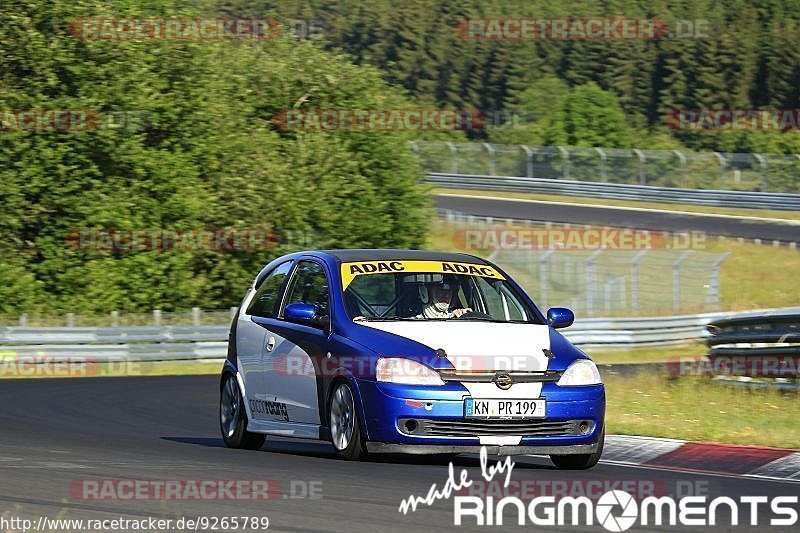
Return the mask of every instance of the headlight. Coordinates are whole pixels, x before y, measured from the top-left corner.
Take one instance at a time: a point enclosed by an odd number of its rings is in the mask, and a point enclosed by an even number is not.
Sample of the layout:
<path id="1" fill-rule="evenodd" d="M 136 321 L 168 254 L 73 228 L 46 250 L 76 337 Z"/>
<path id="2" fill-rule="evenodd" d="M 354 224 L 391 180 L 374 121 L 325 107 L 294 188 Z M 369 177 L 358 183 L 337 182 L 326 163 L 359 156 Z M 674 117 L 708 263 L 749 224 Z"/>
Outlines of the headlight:
<path id="1" fill-rule="evenodd" d="M 594 362 L 588 359 L 578 359 L 569 366 L 556 384 L 560 386 L 576 386 L 601 384 L 602 380 L 599 372 Z"/>
<path id="2" fill-rule="evenodd" d="M 376 365 L 376 373 L 377 381 L 400 384 L 421 385 L 445 385 L 437 372 L 429 367 L 413 360 L 404 358 L 380 358 Z"/>

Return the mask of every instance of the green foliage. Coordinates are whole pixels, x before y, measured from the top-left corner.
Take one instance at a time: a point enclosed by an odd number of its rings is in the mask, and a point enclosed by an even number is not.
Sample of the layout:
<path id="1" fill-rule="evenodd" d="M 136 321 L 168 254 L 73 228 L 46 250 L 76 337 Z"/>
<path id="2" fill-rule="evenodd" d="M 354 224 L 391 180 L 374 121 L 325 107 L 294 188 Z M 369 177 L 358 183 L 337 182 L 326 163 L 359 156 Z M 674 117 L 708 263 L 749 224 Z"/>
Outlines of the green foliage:
<path id="1" fill-rule="evenodd" d="M 681 0 L 664 4 L 631 0 L 580 0 L 564 3 L 541 0 L 425 0 L 350 2 L 335 0 L 225 0 L 222 8 L 213 0 L 206 0 L 209 12 L 245 16 L 272 16 L 284 21 L 299 17 L 320 20 L 324 29 L 323 44 L 331 49 L 346 51 L 358 64 L 369 63 L 380 68 L 386 80 L 407 90 L 414 98 L 441 106 L 492 111 L 530 109 L 532 93 L 526 92 L 543 79 L 554 78 L 574 89 L 592 82 L 614 95 L 624 111 L 629 125 L 640 135 L 627 137 L 636 142 L 627 147 L 656 148 L 662 143 L 668 115 L 674 109 L 800 108 L 800 54 L 797 45 L 800 29 L 800 15 L 795 0 Z M 617 40 L 463 40 L 456 27 L 465 18 L 592 18 L 658 19 L 672 33 L 661 39 Z M 540 144 L 549 125 L 539 119 L 540 107 L 535 117 L 475 136 L 494 142 Z M 728 138 L 708 132 L 669 132 L 682 145 L 697 150 L 723 150 Z M 793 142 L 775 143 L 775 149 L 786 150 Z M 750 143 L 740 143 L 743 151 Z M 750 131 L 747 138 L 759 135 Z"/>
<path id="2" fill-rule="evenodd" d="M 277 130 L 271 117 L 285 109 L 368 108 L 403 108 L 412 104 L 388 86 L 373 67 L 352 65 L 346 58 L 290 36 L 257 42 L 80 40 L 69 34 L 69 22 L 85 17 L 188 17 L 193 13 L 166 1 L 144 8 L 121 2 L 114 8 L 93 0 L 41 0 L 3 3 L 0 30 L 0 109 L 87 109 L 99 112 L 130 112 L 142 120 L 137 128 L 103 128 L 82 132 L 0 132 L 0 230 L 5 238 L 0 245 L 0 312 L 100 312 L 199 307 L 218 308 L 237 304 L 247 283 L 264 263 L 298 245 L 281 242 L 275 250 L 233 253 L 162 250 L 139 252 L 83 250 L 68 246 L 67 235 L 81 228 L 154 229 L 185 230 L 241 228 L 271 229 L 278 232 L 314 232 L 313 247 L 419 246 L 424 242 L 429 206 L 416 161 L 407 146 L 411 134 L 400 132 L 289 132 Z"/>
<path id="3" fill-rule="evenodd" d="M 627 147 L 631 145 L 631 132 L 624 113 L 614 95 L 601 89 L 597 84 L 590 82 L 573 89 L 554 110 L 554 116 L 548 120 L 544 138 L 546 145 L 564 145 L 582 147 L 608 147 L 612 148 Z"/>

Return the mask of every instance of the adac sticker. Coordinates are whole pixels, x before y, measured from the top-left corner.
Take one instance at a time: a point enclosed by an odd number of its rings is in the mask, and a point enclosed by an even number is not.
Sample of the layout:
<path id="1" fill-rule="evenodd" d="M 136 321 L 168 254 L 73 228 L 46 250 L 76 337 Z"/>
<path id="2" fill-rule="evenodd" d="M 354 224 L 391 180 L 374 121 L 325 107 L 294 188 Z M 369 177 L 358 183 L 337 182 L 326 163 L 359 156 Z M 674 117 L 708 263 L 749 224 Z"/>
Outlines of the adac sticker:
<path id="1" fill-rule="evenodd" d="M 487 265 L 453 262 L 431 261 L 368 261 L 364 262 L 355 262 L 341 263 L 342 289 L 346 289 L 355 277 L 361 275 L 407 272 L 410 273 L 437 273 L 471 275 L 495 279 L 506 279 L 494 267 Z"/>

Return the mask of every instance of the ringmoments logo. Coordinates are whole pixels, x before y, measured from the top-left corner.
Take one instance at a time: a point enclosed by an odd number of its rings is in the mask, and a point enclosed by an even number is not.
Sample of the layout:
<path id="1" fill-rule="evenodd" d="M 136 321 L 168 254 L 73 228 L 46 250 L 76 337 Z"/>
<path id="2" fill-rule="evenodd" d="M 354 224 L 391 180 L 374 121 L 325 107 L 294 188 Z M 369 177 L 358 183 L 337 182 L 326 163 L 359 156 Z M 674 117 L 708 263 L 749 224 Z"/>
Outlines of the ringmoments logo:
<path id="1" fill-rule="evenodd" d="M 678 497 L 653 495 L 638 499 L 626 490 L 614 489 L 606 491 L 595 500 L 586 496 L 565 496 L 543 495 L 524 500 L 512 495 L 500 497 L 490 496 L 483 492 L 481 496 L 469 495 L 470 489 L 475 483 L 482 483 L 481 479 L 473 480 L 465 468 L 457 476 L 452 461 L 448 468 L 448 477 L 441 488 L 433 483 L 425 496 L 410 496 L 402 501 L 398 509 L 401 513 L 417 512 L 422 506 L 431 506 L 438 501 L 453 498 L 454 525 L 482 526 L 505 525 L 563 526 L 598 525 L 611 532 L 623 532 L 638 524 L 642 526 L 716 526 L 720 520 L 733 526 L 745 525 L 794 526 L 798 521 L 798 496 L 741 496 L 735 499 L 727 496 L 711 498 L 705 495 L 693 495 Z M 492 483 L 497 475 L 503 482 L 503 490 L 508 489 L 512 482 L 511 475 L 515 464 L 510 457 L 489 467 L 486 447 L 482 447 L 480 454 L 481 476 L 484 483 Z"/>
<path id="2" fill-rule="evenodd" d="M 604 494 L 598 501 L 596 507 L 596 511 L 598 522 L 607 530 L 616 532 L 625 531 L 635 524 L 638 515 L 638 511 L 635 500 L 629 493 L 619 490 L 614 490 Z M 612 513 L 615 507 L 621 507 L 622 511 L 617 517 Z"/>
<path id="3" fill-rule="evenodd" d="M 690 496 L 677 499 L 670 497 L 646 497 L 639 502 L 628 492 L 621 490 L 613 490 L 604 494 L 595 502 L 586 497 L 566 497 L 558 499 L 552 496 L 538 497 L 526 502 L 516 497 L 506 497 L 496 500 L 490 496 L 484 499 L 468 496 L 455 496 L 454 501 L 454 525 L 501 525 L 514 522 L 518 525 L 532 524 L 537 526 L 592 525 L 596 522 L 608 531 L 617 532 L 626 531 L 636 524 L 663 526 L 716 526 L 721 519 L 730 518 L 730 526 L 750 525 L 791 526 L 798 522 L 798 496 L 782 496 L 771 498 L 760 496 L 741 496 L 738 500 L 725 496 L 710 499 L 706 496 Z"/>

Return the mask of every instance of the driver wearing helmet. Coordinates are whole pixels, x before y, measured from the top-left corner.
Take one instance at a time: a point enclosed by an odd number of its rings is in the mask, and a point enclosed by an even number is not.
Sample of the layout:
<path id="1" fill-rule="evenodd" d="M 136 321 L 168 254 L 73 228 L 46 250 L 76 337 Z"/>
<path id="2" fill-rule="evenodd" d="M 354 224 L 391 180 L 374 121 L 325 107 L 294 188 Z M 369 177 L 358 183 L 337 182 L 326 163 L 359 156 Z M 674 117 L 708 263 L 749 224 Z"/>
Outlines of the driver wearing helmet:
<path id="1" fill-rule="evenodd" d="M 414 318 L 438 319 L 457 318 L 473 310 L 469 308 L 450 310 L 450 306 L 454 304 L 456 300 L 456 288 L 454 284 L 444 280 L 436 283 L 419 284 L 419 296 L 423 306 L 421 313 Z"/>

